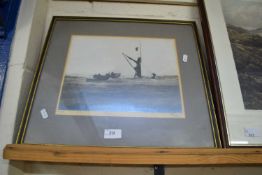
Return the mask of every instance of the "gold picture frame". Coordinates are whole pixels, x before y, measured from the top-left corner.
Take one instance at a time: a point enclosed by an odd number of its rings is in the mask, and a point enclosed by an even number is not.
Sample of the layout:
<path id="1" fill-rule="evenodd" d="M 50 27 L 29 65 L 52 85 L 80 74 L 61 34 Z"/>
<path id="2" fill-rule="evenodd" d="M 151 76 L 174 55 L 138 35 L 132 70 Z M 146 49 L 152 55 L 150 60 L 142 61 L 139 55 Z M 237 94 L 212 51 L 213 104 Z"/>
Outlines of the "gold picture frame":
<path id="1" fill-rule="evenodd" d="M 159 109 L 154 106 L 153 102 L 156 101 L 156 105 L 160 105 L 158 101 L 168 102 L 163 106 L 167 106 L 169 104 L 172 104 L 172 102 L 170 103 L 170 99 L 167 99 L 167 96 L 172 97 L 171 100 L 173 100 L 172 95 L 164 94 L 164 100 L 149 100 L 143 101 L 142 105 L 148 105 L 144 108 L 148 112 L 140 112 L 132 111 L 128 113 L 124 111 L 110 112 L 103 112 L 104 108 L 101 112 L 92 113 L 91 119 L 93 116 L 106 116 L 107 119 L 110 116 L 118 116 L 115 114 L 119 114 L 117 120 L 120 121 L 121 115 L 128 118 L 129 121 L 132 118 L 142 117 L 143 118 L 154 118 L 156 117 L 164 120 L 166 118 L 174 118 L 183 119 L 175 123 L 183 122 L 181 124 L 186 126 L 184 119 L 189 121 L 198 123 L 204 126 L 209 130 L 206 134 L 207 138 L 214 140 L 205 142 L 207 143 L 202 144 L 202 139 L 197 139 L 195 140 L 197 147 L 205 147 L 208 145 L 212 145 L 216 147 L 221 145 L 219 137 L 219 133 L 217 128 L 216 117 L 213 108 L 213 103 L 211 99 L 211 94 L 209 88 L 209 83 L 207 78 L 206 80 L 206 71 L 201 52 L 196 26 L 195 22 L 189 21 L 180 21 L 158 20 L 135 19 L 107 18 L 97 18 L 75 17 L 54 17 L 49 31 L 44 49 L 41 58 L 38 69 L 36 73 L 34 81 L 33 81 L 28 102 L 25 111 L 21 124 L 18 135 L 17 139 L 17 143 L 23 143 L 26 135 L 26 131 L 28 130 L 28 121 L 36 119 L 37 120 L 44 118 L 45 113 L 49 113 L 49 115 L 53 118 L 55 115 L 60 116 L 73 116 L 88 116 L 85 111 L 75 111 L 70 108 L 69 112 L 65 112 L 61 110 L 57 112 L 57 108 L 60 97 L 63 84 L 64 74 L 67 68 L 63 68 L 66 63 L 57 63 L 54 65 L 61 65 L 59 69 L 52 67 L 53 63 L 45 63 L 45 57 L 51 54 L 47 52 L 49 52 L 50 48 L 48 43 L 53 39 L 52 37 L 54 30 L 54 26 L 58 20 L 66 23 L 68 21 L 78 22 L 80 26 L 83 23 L 97 22 L 104 22 L 106 25 L 110 23 L 119 24 L 123 24 L 124 27 L 133 24 L 144 26 L 155 25 L 158 27 L 163 27 L 170 25 L 177 25 L 178 28 L 182 28 L 184 27 L 192 34 L 188 35 L 196 42 L 192 42 L 192 46 L 187 46 L 187 51 L 189 51 L 193 48 L 193 52 L 190 56 L 192 57 L 188 64 L 186 60 L 183 61 L 182 54 L 184 56 L 187 54 L 183 54 L 179 50 L 180 54 L 179 56 L 177 52 L 173 54 L 177 56 L 176 60 L 180 59 L 179 63 L 174 67 L 179 67 L 178 70 L 181 70 L 181 65 L 186 67 L 190 66 L 196 67 L 196 65 L 199 65 L 194 74 L 200 79 L 193 82 L 191 78 L 192 72 L 185 73 L 181 74 L 178 82 L 182 83 L 178 86 L 178 94 L 183 97 L 178 97 L 178 99 L 181 98 L 179 109 L 184 114 L 180 117 L 176 117 L 175 114 L 170 113 L 168 110 L 177 110 L 176 107 L 171 107 L 167 109 L 163 108 L 165 116 L 163 113 L 159 112 L 155 114 L 149 111 Z M 48 92 L 48 89 L 55 89 L 50 87 L 49 83 L 55 84 L 51 81 L 43 82 L 46 78 L 51 77 L 47 74 L 53 75 L 58 74 L 59 78 L 50 78 L 56 81 L 60 81 L 63 83 L 59 83 L 54 86 L 59 88 L 52 92 Z M 156 85 L 159 87 L 156 83 L 163 80 L 162 79 L 158 72 L 158 79 L 152 79 L 145 75 L 143 81 L 142 85 L 143 89 L 145 85 L 144 81 L 148 82 L 153 82 L 154 87 Z M 166 42 L 168 38 L 167 35 L 173 36 L 177 34 L 179 42 L 185 39 L 181 38 L 179 34 L 180 30 L 172 30 L 179 33 L 169 34 L 170 30 L 169 29 L 166 33 L 164 38 L 162 38 L 162 42 Z M 194 102 L 190 100 L 191 96 L 189 94 L 193 95 L 199 100 L 204 102 L 199 104 L 191 109 L 189 109 L 189 106 L 192 106 Z M 61 70 L 57 74 L 56 72 L 52 73 L 49 71 L 43 72 L 41 71 L 45 71 L 44 64 L 50 64 L 50 70 Z M 54 58 L 48 58 L 49 61 L 56 57 L 62 59 L 60 60 L 66 61 L 66 59 L 68 52 L 69 51 L 65 51 L 63 56 L 51 56 Z M 90 86 L 86 83 L 90 80 L 93 86 L 94 79 L 85 78 L 84 83 L 84 87 L 89 86 L 88 90 L 90 90 Z M 79 103 L 79 98 L 73 99 L 73 104 L 71 96 L 69 100 L 72 107 L 72 104 L 75 108 L 74 103 L 80 104 Z M 105 37 L 108 36 L 107 32 L 100 34 L 103 42 L 105 42 Z M 158 125 L 157 119 L 152 125 L 153 126 L 149 126 L 143 127 L 162 127 Z M 196 86 L 195 88 L 199 88 L 199 90 L 192 92 L 190 88 Z M 197 121 L 195 116 L 201 116 L 204 118 Z M 174 89 L 173 85 L 169 85 L 166 87 L 171 88 L 171 92 L 174 93 L 172 89 Z M 66 44 L 64 47 L 65 50 L 69 50 L 69 44 Z M 45 94 L 39 95 L 41 96 L 35 94 L 40 93 L 44 88 Z M 130 105 L 133 107 L 137 103 L 142 104 L 136 101 Z M 153 140 L 152 143 L 154 145 L 159 145 L 160 142 L 158 143 Z M 143 34 L 142 36 L 149 38 L 150 34 Z M 183 142 L 176 145 L 178 146 L 187 145 Z M 161 32 L 154 34 L 156 36 L 162 36 Z M 33 117 L 35 118 L 29 119 L 29 115 L 37 116 L 39 117 Z M 118 106 L 117 110 L 123 110 L 122 106 Z M 131 37 L 137 37 L 139 34 L 132 34 Z M 141 86 L 141 79 L 139 79 L 139 83 L 138 90 Z M 56 96 L 56 100 L 49 101 L 54 96 Z M 71 42 L 71 33 L 67 42 Z M 139 43 L 144 40 L 144 37 L 141 38 L 141 34 Z M 135 81 L 131 78 L 127 77 L 128 81 Z M 185 86 L 185 82 L 191 83 L 191 85 Z M 84 99 L 84 101 L 92 102 L 88 96 L 89 100 Z M 86 107 L 87 105 L 89 110 L 91 104 L 85 104 Z M 34 100 L 38 100 L 37 105 L 34 104 Z M 124 94 L 128 94 L 131 92 L 127 90 Z M 48 127 L 52 127 L 50 123 L 45 126 Z M 80 84 L 78 83 L 75 87 L 79 88 Z M 69 94 L 67 90 L 66 96 L 70 96 L 70 92 Z M 128 141 L 125 143 L 130 143 L 132 146 L 132 141 Z M 141 146 L 145 145 L 146 147 L 147 143 L 142 143 Z M 53 111 L 56 110 L 56 112 L 54 112 L 50 114 L 49 111 Z M 62 142 L 58 143 L 54 142 L 54 144 L 63 144 Z M 162 98 L 161 96 L 157 95 L 156 98 Z M 92 34 L 92 38 L 98 34 Z M 180 43 L 179 48 L 181 50 L 182 45 Z M 52 55 L 52 53 L 58 53 L 54 51 L 50 51 Z M 187 100 L 186 104 L 184 104 L 183 100 Z M 172 144 L 166 144 L 170 146 L 175 143 L 174 141 Z M 153 59 L 151 55 L 149 62 Z M 41 74 L 44 74 L 45 78 L 43 78 Z M 77 92 L 74 91 L 73 93 L 78 93 L 79 91 L 78 89 Z M 140 95 L 142 97 L 139 99 L 145 99 L 144 97 Z M 34 109 L 38 109 L 35 114 Z M 38 133 L 32 131 L 28 133 Z M 46 141 L 41 142 L 51 144 Z M 152 47 L 152 41 L 150 41 L 151 45 L 149 46 Z M 58 36 L 62 35 L 60 31 Z M 191 38 L 186 39 L 189 41 L 192 39 Z M 82 95 L 77 95 L 81 98 L 82 98 Z M 56 109 L 50 106 L 56 106 Z M 113 39 L 116 40 L 116 38 L 114 35 Z M 167 69 L 164 67 L 160 70 Z M 145 94 L 146 90 L 141 93 Z M 78 34 L 74 34 L 74 36 L 78 36 Z M 161 62 L 165 61 L 161 58 Z M 165 63 L 165 65 L 169 65 L 169 63 Z M 36 87 L 41 83 L 40 87 Z M 85 91 L 80 93 L 86 93 L 86 89 Z M 165 90 L 165 94 L 169 92 Z M 104 99 L 101 101 L 105 101 L 108 99 Z M 129 102 L 132 100 L 127 100 L 130 106 Z M 107 102 L 107 104 L 111 104 L 111 102 Z M 205 115 L 202 111 L 206 111 Z M 205 134 L 201 134 L 203 138 Z M 60 45 L 61 42 L 56 42 Z M 101 46 L 101 43 L 96 44 Z M 119 43 L 116 47 L 119 48 Z M 112 37 L 110 41 L 112 44 Z M 202 108 L 201 112 L 198 110 Z M 161 89 L 157 94 L 162 91 Z M 103 92 L 104 91 L 99 91 L 99 93 Z M 161 131 L 165 132 L 162 128 Z M 124 34 L 120 34 L 121 37 Z M 158 37 L 152 37 L 154 38 L 160 38 Z M 74 53 L 80 53 L 78 51 Z M 167 76 L 163 74 L 165 78 Z M 60 95 L 54 95 L 58 93 Z M 149 96 L 155 96 L 150 94 Z M 101 99 L 101 96 L 97 97 Z M 121 101 L 121 105 L 124 103 Z M 100 108 L 100 102 L 98 106 Z M 31 122 L 29 125 L 35 122 Z M 211 125 L 208 125 L 210 121 Z M 33 138 L 30 135 L 29 138 Z M 193 141 L 191 145 L 194 145 Z M 95 146 L 96 144 L 90 144 Z M 126 38 L 124 41 L 127 42 Z M 162 47 L 167 48 L 168 46 Z M 154 56 L 155 54 L 150 53 Z M 82 106 L 83 102 L 80 103 Z M 125 144 L 119 144 L 122 145 L 127 145 Z M 115 35 L 118 37 L 120 35 Z M 117 43 L 118 41 L 120 39 L 117 39 Z M 88 65 L 87 63 L 83 65 Z M 121 83 L 122 81 L 124 79 L 121 79 Z M 154 89 L 153 87 L 149 89 Z M 135 95 L 132 95 L 132 99 L 133 97 Z M 104 125 L 106 123 L 101 123 Z M 171 132 L 172 127 L 170 127 Z M 138 146 L 140 144 L 137 142 Z M 137 93 L 137 90 L 134 92 Z M 118 98 L 122 99 L 123 97 Z M 97 46 L 93 46 L 95 48 Z M 160 49 L 159 47 L 158 45 L 158 49 Z M 90 65 L 92 64 L 90 61 Z M 169 80 L 168 78 L 168 82 L 170 82 Z M 103 120 L 105 121 L 109 119 Z M 129 126 L 125 126 L 124 128 Z M 73 142 L 70 144 L 74 144 Z M 185 46 L 182 47 L 186 48 Z M 75 68 L 72 69 L 76 70 Z M 170 69 L 173 70 L 174 68 Z M 112 50 L 112 48 L 109 49 Z M 163 79 L 166 80 L 166 78 Z M 72 86 L 72 84 L 69 85 Z M 97 87 L 94 88 L 97 89 Z M 103 129 L 106 130 L 106 128 Z M 88 41 L 83 41 L 86 42 Z M 59 52 L 60 53 L 63 51 Z M 108 83 L 107 86 L 108 88 Z M 68 108 L 68 103 L 67 106 Z M 49 120 L 44 120 L 47 121 Z M 175 66 L 175 62 L 174 63 Z"/>

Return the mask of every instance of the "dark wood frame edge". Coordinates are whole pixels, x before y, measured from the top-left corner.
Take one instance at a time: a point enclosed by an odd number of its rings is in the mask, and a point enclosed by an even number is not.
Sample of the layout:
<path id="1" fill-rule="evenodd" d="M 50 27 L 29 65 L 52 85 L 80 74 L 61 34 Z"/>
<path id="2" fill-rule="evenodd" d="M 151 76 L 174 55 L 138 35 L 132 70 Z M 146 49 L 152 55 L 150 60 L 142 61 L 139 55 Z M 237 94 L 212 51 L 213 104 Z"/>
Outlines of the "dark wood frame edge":
<path id="1" fill-rule="evenodd" d="M 206 46 L 207 61 L 208 67 L 207 65 L 208 71 L 208 75 L 209 81 L 211 85 L 211 90 L 214 101 L 215 111 L 217 115 L 217 121 L 220 133 L 221 143 L 222 141 L 222 147 L 230 147 L 229 144 L 228 135 L 225 120 L 225 115 L 223 107 L 222 98 L 217 71 L 215 60 L 215 55 L 213 50 L 213 46 L 211 37 L 211 33 L 209 27 L 209 26 L 205 4 L 204 0 L 196 0 L 198 1 L 200 17 L 201 17 L 201 22 L 203 33 L 203 35 Z"/>

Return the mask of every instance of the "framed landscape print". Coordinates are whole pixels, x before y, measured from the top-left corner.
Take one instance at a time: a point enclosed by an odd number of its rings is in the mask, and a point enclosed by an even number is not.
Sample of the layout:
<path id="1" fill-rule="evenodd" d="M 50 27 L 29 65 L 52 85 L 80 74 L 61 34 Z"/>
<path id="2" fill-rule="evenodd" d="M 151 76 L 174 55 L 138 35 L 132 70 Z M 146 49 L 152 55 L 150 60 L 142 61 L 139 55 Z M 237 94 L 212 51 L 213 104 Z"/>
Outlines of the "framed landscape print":
<path id="1" fill-rule="evenodd" d="M 262 70 L 262 37 L 261 33 L 262 25 L 261 21 L 262 17 L 261 11 L 262 7 L 262 2 L 258 0 L 254 0 L 250 1 L 246 0 L 224 0 L 216 1 L 213 0 L 209 1 L 204 1 L 208 17 L 210 30 L 212 38 L 216 61 L 217 73 L 220 83 L 225 122 L 225 131 L 228 138 L 228 142 L 229 146 L 262 146 Z"/>
<path id="2" fill-rule="evenodd" d="M 249 1 L 225 0 L 221 0 L 223 12 L 232 49 L 235 62 L 242 95 L 245 109 L 250 110 L 262 110 L 262 48 L 262 16 L 261 12 L 262 6 L 262 1 Z"/>
<path id="3" fill-rule="evenodd" d="M 213 103 L 209 87 L 209 82 L 206 77 L 206 67 L 200 46 L 195 22 L 187 21 L 156 20 L 111 18 L 65 17 L 53 17 L 30 93 L 17 138 L 17 143 L 32 144 L 51 144 L 97 146 L 163 147 L 219 147 L 220 143 Z"/>

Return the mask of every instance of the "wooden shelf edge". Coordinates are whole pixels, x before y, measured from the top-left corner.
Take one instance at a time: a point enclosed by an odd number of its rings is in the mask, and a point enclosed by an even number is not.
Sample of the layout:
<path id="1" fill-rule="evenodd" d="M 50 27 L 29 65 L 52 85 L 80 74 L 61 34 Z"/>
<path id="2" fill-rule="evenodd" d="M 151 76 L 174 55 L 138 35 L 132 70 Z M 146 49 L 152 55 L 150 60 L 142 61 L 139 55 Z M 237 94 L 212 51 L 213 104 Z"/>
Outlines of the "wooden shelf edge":
<path id="1" fill-rule="evenodd" d="M 8 160 L 23 161 L 49 162 L 64 163 L 77 163 L 98 164 L 121 165 L 175 165 L 180 166 L 184 165 L 195 166 L 217 165 L 221 166 L 236 165 L 262 165 L 262 148 L 241 148 L 219 149 L 199 148 L 193 149 L 171 148 L 151 148 L 129 147 L 96 147 L 53 145 L 43 145 L 21 144 L 9 144 L 4 149 L 3 158 Z"/>

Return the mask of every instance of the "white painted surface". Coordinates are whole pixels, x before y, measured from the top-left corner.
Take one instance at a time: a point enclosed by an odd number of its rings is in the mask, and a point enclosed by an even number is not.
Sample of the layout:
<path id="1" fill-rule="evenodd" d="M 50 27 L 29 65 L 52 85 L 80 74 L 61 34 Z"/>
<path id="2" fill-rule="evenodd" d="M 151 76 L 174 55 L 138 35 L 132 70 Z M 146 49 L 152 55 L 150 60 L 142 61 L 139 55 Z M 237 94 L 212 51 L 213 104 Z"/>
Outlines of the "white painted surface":
<path id="1" fill-rule="evenodd" d="M 150 4 L 121 3 L 92 2 L 94 3 L 79 1 L 74 2 L 70 1 L 65 2 L 57 1 L 50 1 L 49 3 L 47 19 L 47 23 L 52 20 L 52 16 L 84 16 L 107 17 L 137 18 L 160 19 L 174 19 L 181 20 L 198 19 L 198 11 L 196 7 L 182 6 L 178 6 Z M 48 27 L 46 25 L 46 30 Z"/>
<path id="2" fill-rule="evenodd" d="M 232 51 L 222 10 L 220 0 L 205 0 L 206 6 L 212 38 L 216 60 L 221 89 L 225 112 L 226 122 L 228 128 L 229 138 L 231 145 L 240 145 L 244 146 L 253 145 L 262 145 L 262 137 L 247 137 L 243 134 L 244 128 L 262 128 L 262 110 L 245 110 L 238 78 Z"/>
<path id="3" fill-rule="evenodd" d="M 23 65 L 15 65 L 8 68 L 8 73 L 6 83 L 6 85 L 5 92 L 3 96 L 3 102 L 1 107 L 0 120 L 0 147 L 3 151 L 4 146 L 13 142 L 13 139 L 14 131 L 16 127 L 16 117 L 18 113 L 21 114 L 21 108 L 18 109 L 18 106 L 24 106 L 24 102 L 25 102 L 21 97 L 25 98 L 25 94 L 27 90 L 26 85 L 26 84 L 31 77 L 32 73 L 28 72 L 23 69 Z M 9 168 L 10 168 L 8 165 L 9 161 L 0 159 L 0 173 L 1 175 L 5 175 Z M 2 151 L 1 150 L 0 154 L 2 158 Z"/>
<path id="4" fill-rule="evenodd" d="M 46 10 L 47 6 L 47 0 L 36 1 L 28 0 L 23 0 L 21 4 L 18 18 L 16 26 L 16 30 L 12 45 L 12 50 L 10 59 L 9 66 L 23 64 L 25 68 L 32 69 L 34 70 L 36 62 L 40 52 L 39 51 L 42 43 L 38 40 L 42 40 L 44 27 L 45 23 Z"/>
<path id="5" fill-rule="evenodd" d="M 37 60 L 39 54 L 41 42 L 43 26 L 45 17 L 46 1 L 23 0 L 21 4 L 18 18 L 17 22 L 16 31 L 13 41 L 11 49 L 10 60 L 8 67 L 7 77 L 5 85 L 0 114 L 0 147 L 3 151 L 4 146 L 7 144 L 13 143 L 15 130 L 17 129 L 19 125 L 17 116 L 21 116 L 26 99 L 27 94 L 29 90 L 30 83 L 32 79 L 35 65 L 35 60 Z M 0 159 L 0 175 L 12 174 L 22 174 L 21 168 L 18 168 L 9 164 L 9 161 Z M 2 150 L 0 155 L 2 156 Z"/>
<path id="6" fill-rule="evenodd" d="M 153 167 L 138 167 L 116 166 L 93 166 L 83 165 L 51 164 L 29 163 L 25 163 L 25 175 L 154 175 Z M 166 167 L 165 172 L 166 175 L 250 175 L 248 174 L 257 175 L 262 175 L 262 167 Z"/>

